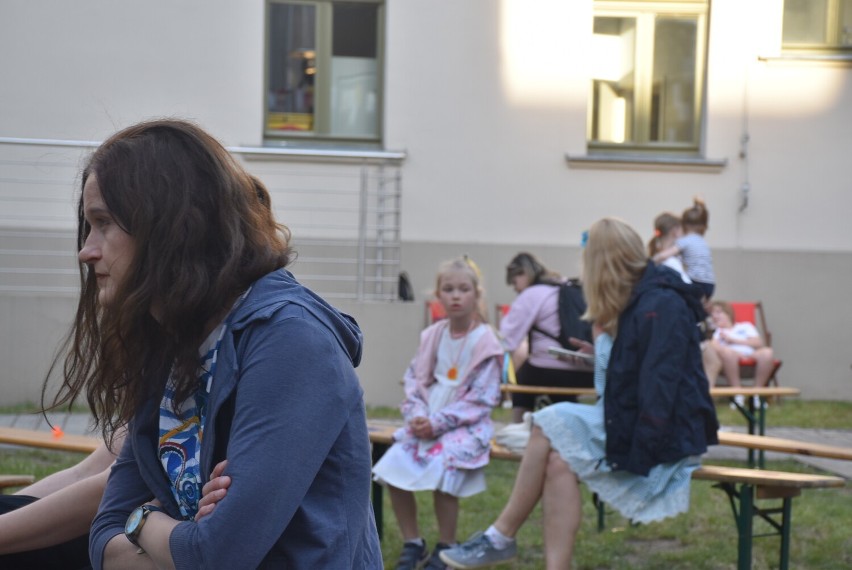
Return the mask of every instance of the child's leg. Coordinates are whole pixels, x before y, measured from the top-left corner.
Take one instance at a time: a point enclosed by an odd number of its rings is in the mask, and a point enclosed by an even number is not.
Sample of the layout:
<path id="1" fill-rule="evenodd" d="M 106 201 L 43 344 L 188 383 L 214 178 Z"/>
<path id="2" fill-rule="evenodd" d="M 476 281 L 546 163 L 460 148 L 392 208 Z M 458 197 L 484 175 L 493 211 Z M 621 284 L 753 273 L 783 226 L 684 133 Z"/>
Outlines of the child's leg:
<path id="1" fill-rule="evenodd" d="M 774 357 L 772 349 L 768 347 L 763 347 L 758 349 L 757 349 L 753 355 L 756 361 L 755 376 L 755 386 L 760 387 L 766 386 L 770 376 L 774 367 Z"/>
<path id="2" fill-rule="evenodd" d="M 417 522 L 417 508 L 414 493 L 388 485 L 389 492 L 394 512 L 404 541 L 415 539 L 420 537 L 419 528 Z"/>
<path id="3" fill-rule="evenodd" d="M 722 362 L 713 344 L 709 341 L 704 341 L 702 344 L 702 361 L 704 370 L 707 377 L 710 388 L 714 387 L 722 368 Z"/>
<path id="4" fill-rule="evenodd" d="M 549 441 L 538 426 L 533 425 L 529 442 L 524 452 L 513 489 L 507 504 L 495 522 L 494 527 L 507 537 L 514 537 L 521 526 L 526 520 L 534 508 L 542 494 L 546 466 L 551 449 Z"/>
<path id="5" fill-rule="evenodd" d="M 582 513 L 579 480 L 570 467 L 557 452 L 551 451 L 549 455 L 542 497 L 545 552 L 545 558 L 548 569 L 559 569 L 570 568 L 576 534 L 579 528 Z"/>
<path id="6" fill-rule="evenodd" d="M 740 387 L 741 385 L 739 365 L 740 355 L 739 353 L 729 348 L 721 346 L 716 343 L 713 344 L 717 347 L 717 353 L 721 359 L 723 372 L 729 383 L 733 387 Z"/>
<path id="7" fill-rule="evenodd" d="M 450 545 L 456 543 L 457 524 L 459 509 L 459 498 L 439 491 L 433 492 L 433 499 L 439 533 L 439 542 Z"/>

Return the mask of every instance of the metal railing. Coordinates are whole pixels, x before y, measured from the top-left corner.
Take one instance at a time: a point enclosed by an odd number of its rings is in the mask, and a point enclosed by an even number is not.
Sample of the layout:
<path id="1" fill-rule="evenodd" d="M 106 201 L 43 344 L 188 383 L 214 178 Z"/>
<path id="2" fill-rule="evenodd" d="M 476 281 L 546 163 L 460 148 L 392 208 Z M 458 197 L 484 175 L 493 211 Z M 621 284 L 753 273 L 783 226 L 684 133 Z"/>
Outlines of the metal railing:
<path id="1" fill-rule="evenodd" d="M 227 148 L 251 172 L 266 183 L 277 219 L 291 230 L 297 257 L 291 269 L 301 281 L 326 298 L 386 301 L 396 299 L 400 261 L 401 164 L 406 154 L 398 152 L 348 150 L 344 151 L 255 147 L 231 147 Z M 0 137 L 0 292 L 19 294 L 45 293 L 76 294 L 78 289 L 75 254 L 76 201 L 79 194 L 79 175 L 83 161 L 98 142 Z"/>

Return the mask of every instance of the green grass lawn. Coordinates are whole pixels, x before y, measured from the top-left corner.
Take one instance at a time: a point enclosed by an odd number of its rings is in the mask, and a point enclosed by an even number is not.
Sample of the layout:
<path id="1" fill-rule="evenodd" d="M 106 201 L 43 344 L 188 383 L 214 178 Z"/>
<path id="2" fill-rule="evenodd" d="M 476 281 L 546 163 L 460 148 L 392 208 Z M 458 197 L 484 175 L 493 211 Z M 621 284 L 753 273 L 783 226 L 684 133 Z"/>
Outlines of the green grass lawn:
<path id="1" fill-rule="evenodd" d="M 707 482 L 697 481 L 692 484 L 691 511 L 677 517 L 649 525 L 633 526 L 615 512 L 608 512 L 606 531 L 597 532 L 596 510 L 587 491 L 583 487 L 583 519 L 575 547 L 574 568 L 594 570 L 613 569 L 731 569 L 737 566 L 737 532 L 727 495 Z M 793 501 L 793 525 L 790 567 L 804 569 L 833 569 L 852 568 L 852 491 L 848 485 L 843 489 L 807 490 Z M 488 491 L 461 501 L 458 537 L 463 538 L 478 530 L 484 530 L 496 517 L 504 505 L 514 481 L 517 464 L 509 461 L 495 461 L 487 467 Z M 541 510 L 539 505 L 518 535 L 519 557 L 515 562 L 500 568 L 537 570 L 544 567 Z M 387 493 L 384 498 L 384 535 L 382 547 L 386 567 L 393 568 L 402 545 Z M 778 568 L 779 538 L 774 536 L 754 540 L 753 569 Z M 438 537 L 430 493 L 417 493 L 421 531 L 431 546 Z M 817 472 L 792 461 L 768 464 L 768 469 L 804 472 Z M 770 532 L 768 524 L 756 518 L 755 532 Z M 763 506 L 771 501 L 758 501 Z"/>

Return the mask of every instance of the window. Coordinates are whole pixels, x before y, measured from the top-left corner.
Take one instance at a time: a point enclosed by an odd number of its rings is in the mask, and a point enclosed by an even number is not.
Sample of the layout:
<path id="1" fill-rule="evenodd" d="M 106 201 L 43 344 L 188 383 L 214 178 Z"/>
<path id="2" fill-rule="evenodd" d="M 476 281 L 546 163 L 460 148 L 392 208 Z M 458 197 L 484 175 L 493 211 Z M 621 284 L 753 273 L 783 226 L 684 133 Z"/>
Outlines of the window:
<path id="1" fill-rule="evenodd" d="M 269 0 L 267 16 L 266 92 L 265 133 L 267 139 L 318 141 L 337 143 L 378 143 L 380 138 L 382 62 L 381 54 L 382 4 L 378 2 L 360 2 L 317 0 L 313 1 L 287 1 Z"/>
<path id="2" fill-rule="evenodd" d="M 707 7 L 707 1 L 664 2 L 600 0 L 595 2 L 591 67 L 592 82 L 588 126 L 588 140 L 590 152 L 609 153 L 653 153 L 697 155 L 699 150 L 704 102 L 704 84 Z"/>
<path id="3" fill-rule="evenodd" d="M 852 55 L 852 0 L 784 0 L 782 38 L 784 51 L 831 52 L 844 51 Z"/>

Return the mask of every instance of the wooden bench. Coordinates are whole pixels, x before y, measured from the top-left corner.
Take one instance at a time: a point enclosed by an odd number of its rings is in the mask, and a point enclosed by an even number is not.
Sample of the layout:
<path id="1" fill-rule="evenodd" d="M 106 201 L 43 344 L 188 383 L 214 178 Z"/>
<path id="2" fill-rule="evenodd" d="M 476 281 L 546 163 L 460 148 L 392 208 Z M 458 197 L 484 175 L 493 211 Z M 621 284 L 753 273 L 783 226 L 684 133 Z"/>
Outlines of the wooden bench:
<path id="1" fill-rule="evenodd" d="M 93 452 L 102 442 L 99 438 L 89 436 L 70 434 L 57 435 L 49 431 L 34 430 L 6 427 L 0 427 L 0 444 L 8 444 L 65 451 L 89 453 Z"/>
<path id="2" fill-rule="evenodd" d="M 21 446 L 52 449 L 66 451 L 91 453 L 99 446 L 100 440 L 92 437 L 76 435 L 62 434 L 58 436 L 52 432 L 8 427 L 0 427 L 0 443 Z M 33 475 L 0 475 L 0 489 L 12 487 L 22 487 L 32 484 L 35 479 Z"/>
<path id="3" fill-rule="evenodd" d="M 33 483 L 35 479 L 33 475 L 0 475 L 0 492 L 5 492 L 6 488 L 20 487 L 24 487 Z"/>
<path id="4" fill-rule="evenodd" d="M 792 499 L 801 494 L 801 489 L 844 487 L 845 479 L 833 476 L 791 473 L 756 469 L 703 465 L 693 472 L 693 479 L 715 482 L 729 497 L 738 533 L 738 570 L 745 570 L 751 568 L 754 517 L 759 517 L 767 521 L 780 537 L 779 557 L 781 570 L 788 569 L 791 528 Z M 377 462 L 393 442 L 393 434 L 400 424 L 388 421 L 370 420 L 368 426 L 372 449 L 373 465 Z M 752 435 L 720 432 L 720 437 L 730 445 L 760 447 L 780 451 L 781 443 L 793 441 Z M 852 450 L 830 446 L 820 446 L 794 441 L 786 446 L 796 448 L 795 453 L 824 456 L 828 453 L 835 458 L 852 458 Z M 378 531 L 381 538 L 383 527 L 383 487 L 374 481 L 372 499 Z M 522 456 L 492 442 L 492 459 L 519 461 Z M 781 506 L 772 508 L 761 507 L 755 504 L 756 499 L 781 499 Z M 603 528 L 603 504 L 598 505 L 598 528 Z"/>

